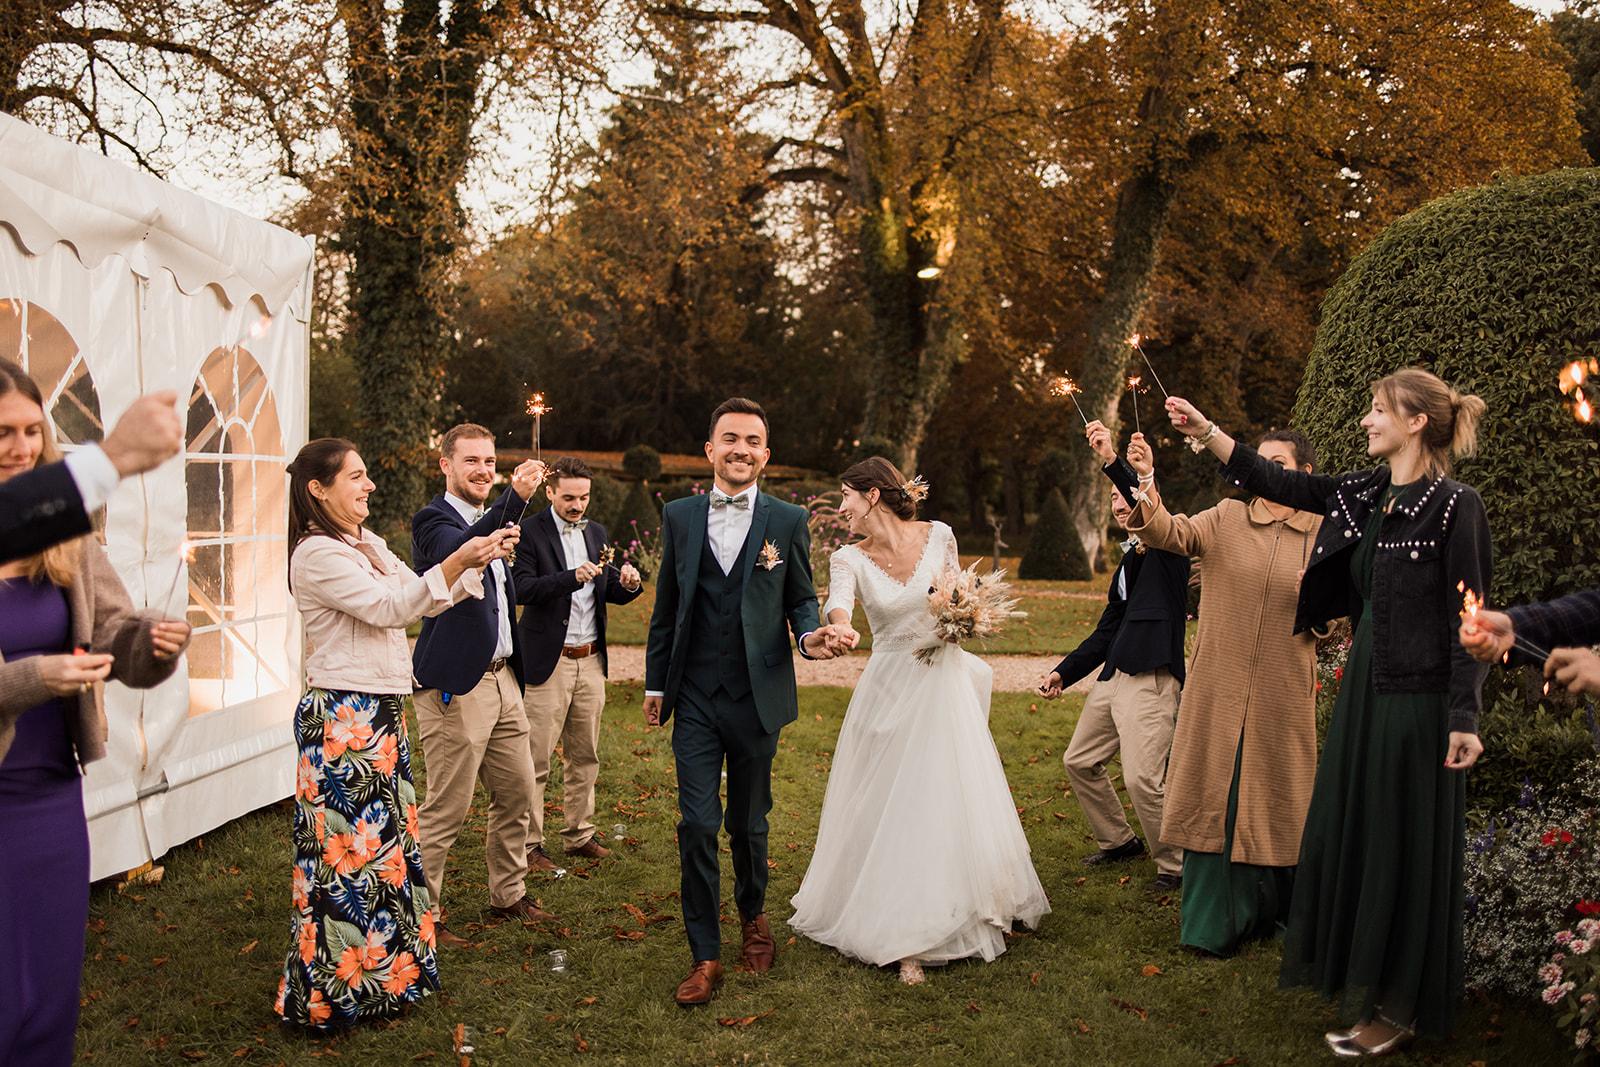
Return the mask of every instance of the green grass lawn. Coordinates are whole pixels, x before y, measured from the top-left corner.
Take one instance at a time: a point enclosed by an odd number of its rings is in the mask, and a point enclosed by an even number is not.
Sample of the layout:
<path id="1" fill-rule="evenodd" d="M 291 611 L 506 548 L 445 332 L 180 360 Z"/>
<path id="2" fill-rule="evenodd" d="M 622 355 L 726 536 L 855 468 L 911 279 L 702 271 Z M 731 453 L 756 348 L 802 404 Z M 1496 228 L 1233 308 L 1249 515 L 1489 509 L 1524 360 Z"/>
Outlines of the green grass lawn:
<path id="1" fill-rule="evenodd" d="M 104 884 L 93 893 L 79 1050 L 82 1062 L 123 1065 L 210 1061 L 458 1064 L 451 1039 L 457 1025 L 471 1027 L 476 1064 L 527 1064 L 575 1058 L 656 1064 L 1051 1063 L 1196 1065 L 1330 1063 L 1320 1035 L 1336 1020 L 1315 996 L 1276 990 L 1277 945 L 1262 945 L 1231 961 L 1200 960 L 1177 949 L 1177 900 L 1154 898 L 1142 887 L 1155 873 L 1149 861 L 1086 875 L 1078 860 L 1094 847 L 1065 783 L 1060 756 L 1081 702 L 1074 696 L 1046 707 L 1018 694 L 995 697 L 993 727 L 1053 910 L 1036 934 L 1017 937 L 995 964 L 963 963 L 932 970 L 924 988 L 901 988 L 892 972 L 859 965 L 810 942 L 788 943 L 788 903 L 808 863 L 834 740 L 849 693 L 835 689 L 803 690 L 801 720 L 784 731 L 775 773 L 769 905 L 780 947 L 777 968 L 764 978 L 734 974 L 710 1009 L 680 1011 L 669 998 L 689 963 L 676 904 L 675 806 L 669 732 L 640 725 L 638 688 L 613 687 L 604 731 L 599 823 L 626 823 L 629 840 L 614 859 L 532 884 L 532 893 L 560 918 L 559 929 L 529 932 L 514 924 L 486 927 L 481 796 L 453 859 L 445 890 L 454 928 L 479 940 L 474 950 L 441 952 L 443 990 L 402 1021 L 325 1040 L 284 1031 L 271 1010 L 289 935 L 289 814 L 283 805 L 247 816 L 167 855 L 165 882 L 120 893 Z M 1544 1009 L 1472 1002 L 1454 1044 L 1426 1043 L 1395 1063 L 1561 1062 L 1566 1054 Z M 552 974 L 545 953 L 559 946 L 571 955 L 569 972 Z M 728 924 L 725 963 L 737 958 L 738 927 Z"/>
<path id="2" fill-rule="evenodd" d="M 1064 654 L 1092 630 L 1102 611 L 1108 578 L 1098 577 L 1086 582 L 1041 581 L 1013 582 L 1027 617 L 1013 620 L 1000 635 L 973 651 L 1001 654 Z M 608 608 L 608 643 L 621 645 L 645 645 L 650 612 L 654 602 L 654 585 L 648 583 L 643 594 L 629 606 Z M 870 630 L 858 602 L 853 623 L 864 636 L 863 648 L 870 648 Z"/>

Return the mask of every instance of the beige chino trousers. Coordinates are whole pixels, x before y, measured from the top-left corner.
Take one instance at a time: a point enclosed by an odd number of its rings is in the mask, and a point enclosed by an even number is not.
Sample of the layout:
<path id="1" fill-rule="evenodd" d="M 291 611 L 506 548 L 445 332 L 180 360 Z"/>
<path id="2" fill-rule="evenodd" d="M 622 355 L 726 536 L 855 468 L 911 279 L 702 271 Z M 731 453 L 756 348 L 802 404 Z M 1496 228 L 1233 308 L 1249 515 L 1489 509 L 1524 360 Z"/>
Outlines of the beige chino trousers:
<path id="1" fill-rule="evenodd" d="M 525 688 L 532 752 L 533 790 L 530 846 L 544 844 L 545 791 L 554 751 L 559 742 L 562 751 L 564 824 L 561 834 L 567 852 L 581 847 L 594 837 L 596 830 L 593 820 L 599 764 L 598 751 L 601 718 L 605 702 L 605 679 L 598 654 L 578 659 L 560 657 L 550 677 L 540 685 Z"/>
<path id="2" fill-rule="evenodd" d="M 427 791 L 419 811 L 420 844 L 424 873 L 436 911 L 442 916 L 442 884 L 446 861 L 465 821 L 479 779 L 490 795 L 485 852 L 491 906 L 510 907 L 526 895 L 529 806 L 535 776 L 529 753 L 529 725 L 514 673 L 506 666 L 496 673 L 487 673 L 471 692 L 454 695 L 447 706 L 438 690 L 422 690 L 413 696 L 425 762 Z"/>
<path id="3" fill-rule="evenodd" d="M 1166 668 L 1134 676 L 1117 671 L 1110 679 L 1094 683 L 1063 759 L 1069 781 L 1100 848 L 1106 851 L 1127 844 L 1135 836 L 1105 765 L 1120 752 L 1124 784 L 1160 874 L 1182 875 L 1182 850 L 1159 843 L 1164 801 L 1164 780 L 1174 732 L 1180 692 L 1179 684 Z"/>

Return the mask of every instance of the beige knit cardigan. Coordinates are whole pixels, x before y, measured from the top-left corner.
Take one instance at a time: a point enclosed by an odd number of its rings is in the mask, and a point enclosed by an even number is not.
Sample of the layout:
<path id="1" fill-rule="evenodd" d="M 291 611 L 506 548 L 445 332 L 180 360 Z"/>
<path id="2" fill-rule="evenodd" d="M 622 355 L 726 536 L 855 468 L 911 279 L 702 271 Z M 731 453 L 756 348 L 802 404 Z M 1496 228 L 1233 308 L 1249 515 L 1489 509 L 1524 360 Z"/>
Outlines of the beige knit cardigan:
<path id="1" fill-rule="evenodd" d="M 81 540 L 80 566 L 76 580 L 66 591 L 69 611 L 71 640 L 74 645 L 92 644 L 94 650 L 114 655 L 110 678 L 133 688 L 150 688 L 169 678 L 175 672 L 179 658 L 161 659 L 154 654 L 149 623 L 161 617 L 158 613 L 135 613 L 130 598 L 101 546 L 91 538 Z M 38 656 L 11 662 L 0 661 L 0 761 L 4 760 L 14 737 L 17 719 L 26 711 L 54 698 L 41 677 Z M 77 697 L 75 712 L 69 724 L 80 767 L 105 756 L 108 730 L 101 683 Z"/>
<path id="2" fill-rule="evenodd" d="M 1315 640 L 1310 634 L 1293 635 L 1299 585 L 1321 518 L 1298 510 L 1284 520 L 1274 519 L 1263 501 L 1228 500 L 1193 516 L 1171 515 L 1154 495 L 1132 515 L 1128 528 L 1153 547 L 1200 558 L 1202 567 L 1198 634 L 1183 690 L 1167 775 L 1161 841 L 1193 851 L 1219 853 L 1224 846 L 1227 800 L 1237 755 L 1241 762 L 1238 807 L 1231 857 L 1236 862 L 1275 867 L 1296 866 L 1317 763 L 1315 723 Z"/>

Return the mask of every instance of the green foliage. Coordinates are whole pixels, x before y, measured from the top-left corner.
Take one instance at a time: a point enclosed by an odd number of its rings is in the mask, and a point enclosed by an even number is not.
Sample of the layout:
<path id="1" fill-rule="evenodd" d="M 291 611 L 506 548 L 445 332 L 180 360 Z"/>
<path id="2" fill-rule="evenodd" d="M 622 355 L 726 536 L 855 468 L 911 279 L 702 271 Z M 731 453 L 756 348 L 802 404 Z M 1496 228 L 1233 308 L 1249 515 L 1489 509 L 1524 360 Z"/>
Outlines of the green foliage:
<path id="1" fill-rule="evenodd" d="M 662 464 L 659 453 L 647 444 L 640 443 L 632 446 L 625 451 L 622 461 L 624 471 L 633 478 L 645 482 L 651 482 L 660 476 Z"/>
<path id="2" fill-rule="evenodd" d="M 629 532 L 636 527 L 639 532 L 659 533 L 661 522 L 660 512 L 651 490 L 643 482 L 635 482 L 629 487 L 617 513 L 615 522 L 612 527 L 615 537 L 626 540 L 624 535 L 635 536 Z"/>
<path id="3" fill-rule="evenodd" d="M 1072 454 L 1063 448 L 1056 447 L 1046 451 L 1036 466 L 1037 486 L 1039 493 L 1046 494 L 1053 489 L 1060 489 L 1064 491 L 1072 484 L 1076 462 Z"/>
<path id="4" fill-rule="evenodd" d="M 708 491 L 711 483 L 709 478 L 701 479 L 684 478 L 659 483 L 655 488 L 658 501 L 663 505 L 668 502 Z"/>
<path id="5" fill-rule="evenodd" d="M 885 457 L 898 466 L 902 455 L 902 450 L 899 444 L 884 437 L 876 436 L 865 436 L 858 439 L 849 452 L 848 458 L 851 464 L 876 456 Z M 908 477 L 917 472 L 907 472 Z"/>
<path id="6" fill-rule="evenodd" d="M 603 473 L 595 472 L 591 480 L 591 497 L 587 515 L 605 526 L 614 538 L 621 535 L 617 530 L 617 519 L 621 512 L 623 503 L 628 495 L 628 487 L 616 479 Z"/>
<path id="7" fill-rule="evenodd" d="M 1053 488 L 1046 497 L 1034 525 L 1027 549 L 1019 564 L 1018 577 L 1024 579 L 1083 580 L 1093 576 L 1081 542 L 1070 519 L 1065 499 L 1059 488 Z"/>
<path id="8" fill-rule="evenodd" d="M 1480 428 L 1478 457 L 1460 464 L 1457 477 L 1481 491 L 1495 542 L 1494 578 L 1487 597 L 1489 604 L 1517 604 L 1600 583 L 1591 494 L 1574 483 L 1575 474 L 1594 470 L 1600 447 L 1594 428 L 1577 424 L 1556 384 L 1564 363 L 1591 352 L 1600 334 L 1600 256 L 1600 169 L 1566 169 L 1532 177 L 1502 180 L 1431 202 L 1393 224 L 1364 250 L 1328 294 L 1293 421 L 1314 439 L 1329 473 L 1371 466 L 1358 423 L 1370 404 L 1369 382 L 1405 365 L 1424 365 L 1463 392 L 1481 395 L 1488 409 Z M 1527 699 L 1505 672 L 1495 671 L 1485 689 L 1486 704 L 1506 712 L 1487 719 L 1484 736 L 1491 752 L 1498 747 L 1507 763 L 1486 782 L 1496 796 L 1525 775 L 1538 782 L 1562 771 L 1543 760 L 1572 748 L 1566 741 L 1542 740 L 1528 713 L 1539 692 Z M 1512 756 L 1526 742 L 1525 762 Z"/>

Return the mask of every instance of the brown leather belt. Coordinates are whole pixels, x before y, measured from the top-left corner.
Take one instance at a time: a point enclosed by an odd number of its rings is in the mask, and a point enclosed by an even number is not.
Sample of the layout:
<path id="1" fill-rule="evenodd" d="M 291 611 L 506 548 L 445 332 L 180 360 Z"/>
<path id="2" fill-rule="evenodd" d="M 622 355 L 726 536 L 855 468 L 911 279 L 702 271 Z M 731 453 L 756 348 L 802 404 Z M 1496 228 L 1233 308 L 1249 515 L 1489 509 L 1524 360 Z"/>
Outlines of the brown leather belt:
<path id="1" fill-rule="evenodd" d="M 580 645 L 567 645 L 563 647 L 561 655 L 565 658 L 580 659 L 593 655 L 598 651 L 596 643 L 591 642 Z"/>
<path id="2" fill-rule="evenodd" d="M 487 669 L 486 674 L 491 675 L 495 675 L 509 663 L 508 659 L 496 659 L 491 661 Z"/>

